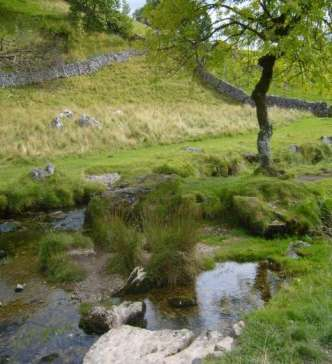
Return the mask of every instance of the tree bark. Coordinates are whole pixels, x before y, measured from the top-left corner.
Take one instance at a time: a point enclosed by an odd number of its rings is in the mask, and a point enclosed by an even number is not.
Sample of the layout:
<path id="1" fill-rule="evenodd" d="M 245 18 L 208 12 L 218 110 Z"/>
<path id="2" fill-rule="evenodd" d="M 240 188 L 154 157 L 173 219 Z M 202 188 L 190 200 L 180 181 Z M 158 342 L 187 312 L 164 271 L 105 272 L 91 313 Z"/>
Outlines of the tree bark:
<path id="1" fill-rule="evenodd" d="M 262 67 L 262 71 L 260 79 L 256 85 L 251 97 L 255 101 L 257 118 L 259 126 L 259 131 L 257 141 L 257 146 L 261 168 L 268 171 L 271 167 L 271 139 L 273 132 L 272 126 L 269 119 L 266 98 L 273 76 L 273 70 L 276 59 L 274 55 L 268 54 L 259 58 L 258 64 Z"/>

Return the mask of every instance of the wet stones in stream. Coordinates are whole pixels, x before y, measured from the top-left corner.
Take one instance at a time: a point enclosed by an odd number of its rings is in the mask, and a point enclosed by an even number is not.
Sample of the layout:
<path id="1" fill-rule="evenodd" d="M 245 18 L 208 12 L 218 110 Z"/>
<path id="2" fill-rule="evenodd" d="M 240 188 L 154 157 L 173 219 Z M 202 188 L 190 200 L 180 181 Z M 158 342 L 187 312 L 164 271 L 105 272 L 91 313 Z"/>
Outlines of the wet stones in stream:
<path id="1" fill-rule="evenodd" d="M 110 329 L 119 327 L 124 324 L 132 324 L 139 323 L 143 319 L 145 311 L 145 306 L 144 302 L 128 302 L 126 301 L 117 306 L 114 306 L 109 309 L 102 306 L 96 306 L 90 309 L 87 313 L 82 315 L 80 321 L 80 326 L 86 333 L 90 334 L 94 333 L 98 334 L 102 334 L 110 330 Z"/>
<path id="2" fill-rule="evenodd" d="M 53 217 L 54 221 L 51 224 L 54 230 L 63 231 L 78 231 L 82 229 L 85 221 L 85 209 L 78 209 L 65 213 L 60 211 L 58 214 L 53 213 Z M 52 219 L 52 214 L 51 217 Z"/>

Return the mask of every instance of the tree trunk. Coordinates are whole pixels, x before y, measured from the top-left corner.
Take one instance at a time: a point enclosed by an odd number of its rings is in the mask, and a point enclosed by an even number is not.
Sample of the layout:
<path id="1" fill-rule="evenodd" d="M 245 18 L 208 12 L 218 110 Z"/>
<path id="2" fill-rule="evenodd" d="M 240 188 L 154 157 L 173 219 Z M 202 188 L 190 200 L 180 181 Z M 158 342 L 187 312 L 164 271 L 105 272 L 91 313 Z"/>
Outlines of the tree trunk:
<path id="1" fill-rule="evenodd" d="M 256 110 L 259 127 L 259 131 L 257 141 L 257 145 L 261 168 L 267 171 L 271 169 L 271 148 L 270 144 L 273 131 L 272 126 L 269 120 L 268 113 L 266 98 L 267 93 L 269 89 L 272 80 L 273 74 L 273 70 L 276 59 L 274 55 L 267 54 L 259 58 L 258 64 L 262 67 L 262 71 L 260 80 L 258 81 L 252 94 L 252 98 L 254 101 L 256 106 Z"/>

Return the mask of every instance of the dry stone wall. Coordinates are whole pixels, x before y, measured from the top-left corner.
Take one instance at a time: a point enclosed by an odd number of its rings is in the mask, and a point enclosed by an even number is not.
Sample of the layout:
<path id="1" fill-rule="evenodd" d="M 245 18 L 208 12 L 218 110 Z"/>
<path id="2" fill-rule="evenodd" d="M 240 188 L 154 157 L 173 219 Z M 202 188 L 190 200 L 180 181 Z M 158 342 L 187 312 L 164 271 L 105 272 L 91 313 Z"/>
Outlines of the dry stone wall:
<path id="1" fill-rule="evenodd" d="M 32 72 L 8 73 L 0 73 L 0 88 L 23 86 L 57 79 L 90 74 L 96 72 L 103 67 L 115 63 L 126 62 L 130 57 L 139 55 L 139 52 L 132 50 L 122 52 L 106 54 L 75 63 L 62 65 L 47 69 Z"/>
<path id="2" fill-rule="evenodd" d="M 268 106 L 277 106 L 282 108 L 303 110 L 311 112 L 315 115 L 321 117 L 332 117 L 332 106 L 324 102 L 310 102 L 302 100 L 269 95 L 267 98 Z M 219 79 L 215 76 L 204 69 L 203 67 L 198 68 L 198 73 L 200 77 L 205 83 L 209 85 L 213 88 L 218 92 L 238 102 L 254 106 L 254 102 L 251 97 L 247 94 L 241 89 L 234 86 L 224 81 Z"/>

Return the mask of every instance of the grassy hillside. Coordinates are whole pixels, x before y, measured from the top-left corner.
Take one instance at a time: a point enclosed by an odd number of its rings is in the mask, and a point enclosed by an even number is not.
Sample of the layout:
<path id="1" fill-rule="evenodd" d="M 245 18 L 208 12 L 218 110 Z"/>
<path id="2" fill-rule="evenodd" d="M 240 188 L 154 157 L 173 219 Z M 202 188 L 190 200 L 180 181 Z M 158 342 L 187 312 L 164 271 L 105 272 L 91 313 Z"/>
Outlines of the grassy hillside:
<path id="1" fill-rule="evenodd" d="M 0 90 L 1 109 L 0 122 L 0 154 L 3 158 L 23 156 L 39 156 L 73 154 L 97 151 L 113 151 L 119 148 L 158 143 L 168 143 L 207 136 L 234 133 L 256 128 L 255 110 L 250 107 L 231 104 L 213 92 L 196 83 L 184 75 L 173 78 L 156 79 L 156 75 L 143 58 L 134 58 L 130 62 L 106 68 L 94 75 L 50 82 L 40 85 L 22 88 Z M 103 124 L 101 129 L 80 128 L 73 120 L 66 121 L 64 130 L 57 130 L 49 127 L 52 119 L 66 107 L 76 112 L 76 118 L 83 113 L 96 117 Z M 294 120 L 302 114 L 298 112 L 273 109 L 271 112 L 272 120 L 280 124 Z"/>

